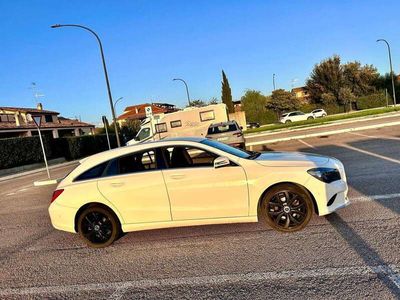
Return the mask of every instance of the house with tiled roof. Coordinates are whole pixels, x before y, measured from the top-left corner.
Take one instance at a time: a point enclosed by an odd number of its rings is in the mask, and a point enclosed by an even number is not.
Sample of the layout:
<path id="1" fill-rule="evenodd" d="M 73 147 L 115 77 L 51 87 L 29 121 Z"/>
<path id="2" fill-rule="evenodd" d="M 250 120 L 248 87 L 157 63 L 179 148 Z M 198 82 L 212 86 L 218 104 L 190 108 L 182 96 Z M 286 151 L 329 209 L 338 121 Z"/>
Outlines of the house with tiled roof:
<path id="1" fill-rule="evenodd" d="M 143 104 L 135 105 L 126 107 L 123 113 L 119 116 L 118 115 L 117 121 L 119 124 L 121 126 L 129 120 L 136 120 L 141 121 L 145 119 L 146 118 L 145 107 L 149 106 L 152 108 L 152 112 L 154 115 L 158 114 L 174 112 L 178 110 L 175 105 L 170 104 L 166 103 L 145 103 Z"/>
<path id="2" fill-rule="evenodd" d="M 303 87 L 298 87 L 292 88 L 291 92 L 292 92 L 297 99 L 303 104 L 305 104 L 309 103 L 310 99 L 309 91 L 308 90 L 306 86 L 301 86 Z"/>
<path id="3" fill-rule="evenodd" d="M 79 136 L 87 134 L 93 134 L 95 126 L 94 125 L 76 120 L 66 118 L 59 116 L 59 112 L 44 110 L 41 103 L 39 103 L 36 108 L 6 107 L 0 107 L 0 138 L 21 137 L 36 135 L 38 134 L 34 122 L 29 119 L 28 115 L 37 116 L 41 116 L 41 131 L 43 135 L 50 135 L 55 138 L 67 136 Z"/>

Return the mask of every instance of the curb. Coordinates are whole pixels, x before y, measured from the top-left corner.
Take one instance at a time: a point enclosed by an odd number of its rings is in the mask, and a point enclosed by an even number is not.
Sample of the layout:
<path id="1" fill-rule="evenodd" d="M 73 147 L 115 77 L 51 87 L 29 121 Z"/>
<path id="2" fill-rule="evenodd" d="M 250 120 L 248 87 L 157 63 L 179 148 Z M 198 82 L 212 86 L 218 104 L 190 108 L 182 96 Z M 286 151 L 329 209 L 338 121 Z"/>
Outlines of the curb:
<path id="1" fill-rule="evenodd" d="M 350 128 L 321 132 L 318 133 L 306 134 L 296 136 L 281 138 L 274 139 L 249 143 L 246 144 L 246 147 L 250 147 L 250 150 L 253 150 L 252 146 L 254 146 L 274 143 L 278 142 L 294 140 L 306 138 L 322 136 L 327 135 L 332 135 L 349 132 L 355 131 L 359 131 L 378 128 L 400 125 L 400 121 L 396 121 L 398 122 L 394 122 L 383 124 L 372 125 Z"/>
<path id="2" fill-rule="evenodd" d="M 6 176 L 0 177 L 0 182 L 1 182 L 29 175 L 46 171 L 46 169 L 44 166 L 43 168 L 35 169 L 30 171 L 19 173 L 14 174 Z M 76 164 L 80 161 L 78 160 L 74 160 L 76 161 L 72 161 L 49 166 L 49 170 L 64 167 L 71 165 Z"/>

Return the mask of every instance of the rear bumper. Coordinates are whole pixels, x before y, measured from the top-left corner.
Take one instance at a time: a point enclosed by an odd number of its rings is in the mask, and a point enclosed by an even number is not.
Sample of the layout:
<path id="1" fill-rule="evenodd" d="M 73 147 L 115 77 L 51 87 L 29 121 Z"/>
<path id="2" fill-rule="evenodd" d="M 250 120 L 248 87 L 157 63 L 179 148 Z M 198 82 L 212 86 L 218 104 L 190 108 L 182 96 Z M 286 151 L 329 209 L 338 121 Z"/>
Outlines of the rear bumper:
<path id="1" fill-rule="evenodd" d="M 67 207 L 57 204 L 55 200 L 49 207 L 49 213 L 51 221 L 53 227 L 59 230 L 75 233 L 76 233 L 75 228 L 75 217 L 78 210 L 75 208 Z"/>

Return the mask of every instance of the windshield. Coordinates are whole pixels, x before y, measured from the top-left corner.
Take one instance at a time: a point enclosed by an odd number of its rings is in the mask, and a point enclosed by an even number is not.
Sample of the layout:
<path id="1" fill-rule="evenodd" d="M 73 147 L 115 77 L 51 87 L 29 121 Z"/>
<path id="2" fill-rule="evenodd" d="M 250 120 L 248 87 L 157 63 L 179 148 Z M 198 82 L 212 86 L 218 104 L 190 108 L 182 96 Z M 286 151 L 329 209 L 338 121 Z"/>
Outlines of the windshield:
<path id="1" fill-rule="evenodd" d="M 136 141 L 140 141 L 145 139 L 149 137 L 150 135 L 150 128 L 142 128 L 138 133 L 136 137 L 135 138 Z"/>
<path id="2" fill-rule="evenodd" d="M 214 140 L 206 139 L 201 142 L 201 143 L 218 149 L 238 157 L 246 159 L 253 158 L 254 154 L 259 152 L 251 152 L 237 148 L 228 145 Z"/>
<path id="3" fill-rule="evenodd" d="M 226 124 L 210 126 L 210 127 L 208 130 L 208 134 L 217 134 L 226 132 L 237 131 L 238 129 L 236 125 L 237 124 L 231 123 L 233 124 Z"/>

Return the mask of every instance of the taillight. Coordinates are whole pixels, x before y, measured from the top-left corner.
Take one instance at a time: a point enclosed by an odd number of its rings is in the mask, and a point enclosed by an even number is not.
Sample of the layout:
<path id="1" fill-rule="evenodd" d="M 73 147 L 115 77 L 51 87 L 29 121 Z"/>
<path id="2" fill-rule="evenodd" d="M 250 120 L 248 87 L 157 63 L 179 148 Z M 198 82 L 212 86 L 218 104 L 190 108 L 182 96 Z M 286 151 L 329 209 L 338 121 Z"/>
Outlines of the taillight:
<path id="1" fill-rule="evenodd" d="M 53 193 L 52 198 L 50 203 L 51 203 L 57 199 L 61 194 L 64 190 L 65 189 L 58 189 L 60 190 L 55 190 Z"/>

